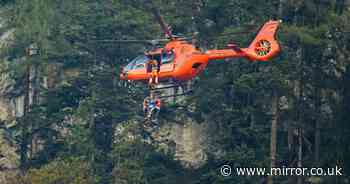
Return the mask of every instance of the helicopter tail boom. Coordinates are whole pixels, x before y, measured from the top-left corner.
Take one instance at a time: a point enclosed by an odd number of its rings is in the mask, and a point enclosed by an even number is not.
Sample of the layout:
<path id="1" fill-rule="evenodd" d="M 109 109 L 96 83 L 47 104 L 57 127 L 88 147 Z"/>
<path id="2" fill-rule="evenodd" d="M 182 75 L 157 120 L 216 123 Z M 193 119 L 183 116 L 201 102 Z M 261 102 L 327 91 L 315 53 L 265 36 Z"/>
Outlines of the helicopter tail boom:
<path id="1" fill-rule="evenodd" d="M 281 21 L 267 21 L 262 27 L 253 41 L 248 48 L 240 48 L 236 45 L 232 43 L 228 44 L 228 49 L 214 50 L 208 50 L 206 53 L 210 60 L 218 60 L 230 58 L 245 57 L 252 61 L 266 61 L 270 59 L 276 55 L 280 52 L 280 47 L 275 37 L 278 27 Z"/>
<path id="2" fill-rule="evenodd" d="M 205 54 L 208 56 L 209 60 L 219 60 L 231 58 L 244 57 L 246 56 L 246 52 L 245 54 L 244 50 L 225 49 L 221 49 L 219 50 L 208 50 Z"/>

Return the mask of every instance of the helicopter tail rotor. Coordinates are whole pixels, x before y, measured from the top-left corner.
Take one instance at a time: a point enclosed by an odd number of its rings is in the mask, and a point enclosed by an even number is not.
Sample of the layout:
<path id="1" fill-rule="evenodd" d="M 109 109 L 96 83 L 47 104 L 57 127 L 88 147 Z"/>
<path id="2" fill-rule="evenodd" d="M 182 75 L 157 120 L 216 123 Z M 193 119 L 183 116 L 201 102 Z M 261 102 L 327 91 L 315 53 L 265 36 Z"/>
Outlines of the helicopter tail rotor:
<path id="1" fill-rule="evenodd" d="M 280 50 L 280 47 L 275 37 L 278 27 L 281 22 L 282 21 L 271 21 L 273 20 L 266 22 L 260 30 L 255 38 L 246 51 L 247 56 L 250 60 L 257 61 L 266 61 L 278 54 Z"/>

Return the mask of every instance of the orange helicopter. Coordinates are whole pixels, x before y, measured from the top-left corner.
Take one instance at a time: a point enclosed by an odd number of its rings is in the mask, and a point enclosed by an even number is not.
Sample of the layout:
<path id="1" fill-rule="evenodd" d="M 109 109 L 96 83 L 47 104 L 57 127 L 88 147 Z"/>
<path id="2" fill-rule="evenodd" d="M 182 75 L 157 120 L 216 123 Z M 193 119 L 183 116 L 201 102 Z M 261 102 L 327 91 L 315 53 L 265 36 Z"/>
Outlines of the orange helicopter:
<path id="1" fill-rule="evenodd" d="M 207 66 L 210 61 L 242 57 L 252 61 L 268 61 L 280 52 L 280 47 L 275 37 L 279 25 L 282 21 L 275 21 L 271 20 L 265 23 L 257 34 L 255 38 L 247 48 L 241 48 L 234 44 L 228 44 L 227 48 L 218 50 L 208 50 L 204 52 L 199 49 L 189 41 L 190 39 L 173 35 L 171 29 L 164 21 L 159 12 L 155 7 L 152 10 L 156 18 L 168 39 L 157 40 L 166 42 L 164 47 L 151 50 L 145 54 L 137 57 L 124 67 L 123 67 L 119 77 L 123 80 L 134 81 L 148 81 L 150 77 L 149 73 L 147 71 L 147 63 L 152 57 L 160 61 L 160 69 L 158 73 L 159 82 L 170 81 L 175 82 L 179 84 L 192 79 L 202 72 Z M 158 41 L 156 40 L 150 40 L 151 43 Z"/>
<path id="2" fill-rule="evenodd" d="M 280 47 L 275 38 L 275 35 L 280 21 L 267 21 L 264 25 L 248 48 L 240 48 L 233 44 L 228 44 L 228 48 L 219 50 L 210 50 L 203 52 L 198 49 L 193 45 L 186 41 L 180 38 L 173 38 L 163 47 L 147 53 L 155 58 L 161 58 L 161 65 L 159 73 L 159 80 L 162 81 L 170 79 L 173 79 L 177 81 L 184 81 L 192 79 L 204 70 L 210 61 L 242 57 L 252 61 L 268 61 L 280 52 Z M 123 68 L 120 77 L 123 80 L 139 81 L 144 81 L 148 80 L 149 76 L 146 71 L 146 63 L 148 60 L 149 56 L 141 55 L 136 58 Z"/>

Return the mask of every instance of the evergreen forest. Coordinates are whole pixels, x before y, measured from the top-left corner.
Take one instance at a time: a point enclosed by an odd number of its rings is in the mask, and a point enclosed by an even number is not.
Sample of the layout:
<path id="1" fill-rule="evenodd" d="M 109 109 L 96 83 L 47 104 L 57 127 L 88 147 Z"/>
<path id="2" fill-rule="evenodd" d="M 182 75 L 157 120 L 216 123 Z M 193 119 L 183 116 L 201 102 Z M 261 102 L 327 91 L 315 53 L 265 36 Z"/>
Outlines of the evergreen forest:
<path id="1" fill-rule="evenodd" d="M 148 85 L 120 80 L 121 68 L 146 51 L 163 45 L 114 42 L 112 40 L 150 40 L 166 37 L 146 0 L 0 0 L 0 184 L 241 184 L 350 184 L 350 116 L 350 70 L 350 0 L 152 0 L 153 6 L 157 8 L 165 21 L 175 35 L 187 37 L 195 36 L 196 46 L 203 52 L 212 49 L 226 48 L 228 43 L 233 43 L 243 48 L 249 46 L 261 26 L 269 20 L 282 20 L 276 37 L 281 47 L 281 52 L 268 62 L 252 62 L 245 58 L 228 59 L 210 62 L 207 68 L 190 82 L 193 94 L 163 101 L 157 123 L 151 133 L 154 139 L 147 139 L 143 126 L 142 101 L 148 93 Z M 254 174 L 250 176 L 237 176 L 236 168 L 287 168 L 341 168 L 341 175 L 281 175 L 271 176 Z M 223 165 L 231 166 L 232 173 L 223 177 Z"/>

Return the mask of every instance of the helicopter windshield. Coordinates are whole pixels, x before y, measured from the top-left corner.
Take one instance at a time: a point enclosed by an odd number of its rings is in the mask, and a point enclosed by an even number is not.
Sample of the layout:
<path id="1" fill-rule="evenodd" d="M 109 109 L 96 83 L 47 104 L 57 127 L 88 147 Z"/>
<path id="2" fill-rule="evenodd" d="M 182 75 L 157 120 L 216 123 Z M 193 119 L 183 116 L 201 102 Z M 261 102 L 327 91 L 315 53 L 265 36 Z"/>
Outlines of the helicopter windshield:
<path id="1" fill-rule="evenodd" d="M 145 63 L 149 60 L 148 59 L 145 55 L 141 55 L 137 57 L 130 62 L 124 69 L 124 71 L 127 71 L 140 68 L 144 68 L 145 67 Z"/>
<path id="2" fill-rule="evenodd" d="M 126 71 L 126 72 L 134 69 L 138 69 L 145 68 L 145 63 L 150 59 L 145 55 L 140 55 L 131 61 L 128 65 L 124 67 L 124 71 Z M 172 63 L 174 59 L 174 53 L 173 51 L 169 51 L 167 52 L 162 52 L 162 54 L 157 54 L 153 55 L 153 58 L 157 59 L 161 58 L 162 65 L 163 64 L 165 64 Z"/>

